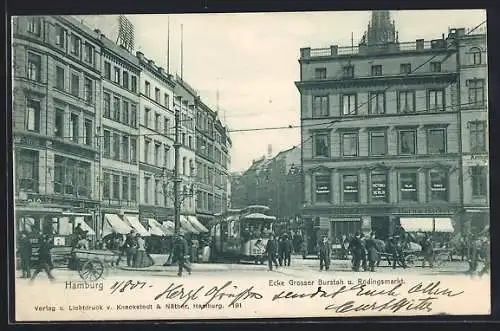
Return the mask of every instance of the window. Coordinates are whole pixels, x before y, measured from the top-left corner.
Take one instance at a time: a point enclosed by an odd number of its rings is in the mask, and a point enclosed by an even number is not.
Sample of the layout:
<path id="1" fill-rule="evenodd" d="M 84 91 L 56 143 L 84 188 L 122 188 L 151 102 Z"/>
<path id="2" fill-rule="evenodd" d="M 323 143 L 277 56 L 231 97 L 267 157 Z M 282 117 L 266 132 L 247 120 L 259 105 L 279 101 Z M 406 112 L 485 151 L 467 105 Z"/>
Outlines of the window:
<path id="1" fill-rule="evenodd" d="M 149 82 L 147 80 L 145 83 L 145 95 L 148 97 L 150 97 L 151 90 L 150 89 L 151 87 Z"/>
<path id="2" fill-rule="evenodd" d="M 60 67 L 56 67 L 56 88 L 62 91 L 66 90 L 65 89 L 65 78 L 64 69 Z"/>
<path id="3" fill-rule="evenodd" d="M 130 200 L 134 202 L 138 201 L 137 200 L 137 180 L 136 176 L 131 176 L 130 181 Z"/>
<path id="4" fill-rule="evenodd" d="M 357 156 L 358 150 L 358 134 L 353 132 L 354 133 L 342 133 L 342 155 L 345 156 L 350 157 Z"/>
<path id="5" fill-rule="evenodd" d="M 346 78 L 353 78 L 354 76 L 354 67 L 353 65 L 343 66 L 343 77 Z"/>
<path id="6" fill-rule="evenodd" d="M 77 175 L 78 175 L 75 168 L 76 164 L 77 163 L 73 160 L 65 159 L 64 162 L 64 176 L 65 176 L 63 181 L 64 185 L 64 194 L 74 195 L 76 191 L 77 183 Z"/>
<path id="7" fill-rule="evenodd" d="M 55 118 L 55 128 L 54 132 L 56 137 L 63 138 L 64 136 L 64 110 L 60 109 L 56 109 Z"/>
<path id="8" fill-rule="evenodd" d="M 164 166 L 165 168 L 169 168 L 170 163 L 169 160 L 170 149 L 167 145 L 165 148 L 164 146 Z"/>
<path id="9" fill-rule="evenodd" d="M 111 155 L 111 135 L 109 130 L 104 130 L 103 138 L 104 140 L 103 145 L 104 143 L 104 157 L 105 157 L 109 158 Z"/>
<path id="10" fill-rule="evenodd" d="M 430 90 L 428 93 L 428 103 L 429 107 L 428 107 L 430 111 L 444 111 L 444 91 L 442 90 Z"/>
<path id="11" fill-rule="evenodd" d="M 485 122 L 469 122 L 470 134 L 470 148 L 472 153 L 485 152 L 486 150 L 486 126 Z"/>
<path id="12" fill-rule="evenodd" d="M 356 115 L 357 111 L 357 98 L 356 94 L 345 94 L 347 95 L 342 95 L 342 106 L 341 104 L 343 116 L 344 115 Z"/>
<path id="13" fill-rule="evenodd" d="M 155 180 L 155 205 L 159 205 L 161 200 L 160 198 L 161 188 L 160 180 Z"/>
<path id="14" fill-rule="evenodd" d="M 120 177 L 122 176 L 116 175 L 112 175 L 113 179 L 113 199 L 118 200 L 120 200 Z"/>
<path id="15" fill-rule="evenodd" d="M 90 64 L 93 64 L 94 60 L 94 49 L 90 44 L 86 43 L 84 49 L 84 61 Z"/>
<path id="16" fill-rule="evenodd" d="M 316 68 L 315 71 L 315 79 L 326 79 L 326 76 L 327 72 L 326 68 Z"/>
<path id="17" fill-rule="evenodd" d="M 135 76 L 131 76 L 131 89 L 133 92 L 137 92 L 137 77 Z"/>
<path id="18" fill-rule="evenodd" d="M 358 184 L 358 176 L 356 175 L 344 175 L 342 176 L 343 188 L 343 201 L 346 202 L 358 202 L 359 200 L 359 196 L 358 191 L 359 193 Z"/>
<path id="19" fill-rule="evenodd" d="M 187 161 L 186 157 L 183 157 L 182 162 L 182 174 L 185 175 L 186 175 Z"/>
<path id="20" fill-rule="evenodd" d="M 85 196 L 89 196 L 91 192 L 90 169 L 90 163 L 82 162 L 78 162 L 75 160 L 69 159 L 56 155 L 54 158 L 54 192 L 60 194 L 64 194 Z M 109 192 L 109 186 L 106 188 L 106 178 L 107 174 L 104 174 L 104 198 Z"/>
<path id="21" fill-rule="evenodd" d="M 79 82 L 80 84 L 80 78 L 78 74 L 71 73 L 71 94 L 76 97 L 79 97 L 80 87 Z"/>
<path id="22" fill-rule="evenodd" d="M 33 53 L 28 53 L 28 79 L 40 82 L 41 80 L 41 56 Z"/>
<path id="23" fill-rule="evenodd" d="M 313 155 L 316 157 L 329 157 L 329 137 L 328 133 L 314 133 L 313 136 Z"/>
<path id="24" fill-rule="evenodd" d="M 372 114 L 384 114 L 385 112 L 385 93 L 383 92 L 370 92 L 369 95 L 369 113 Z"/>
<path id="25" fill-rule="evenodd" d="M 400 201 L 418 201 L 417 180 L 417 173 L 400 173 Z"/>
<path id="26" fill-rule="evenodd" d="M 127 176 L 122 176 L 122 200 L 127 201 L 129 200 L 129 177 Z"/>
<path id="27" fill-rule="evenodd" d="M 447 182 L 447 174 L 443 171 L 431 170 L 429 174 L 430 180 L 429 179 L 430 185 L 430 196 L 429 194 L 430 201 L 448 201 Z"/>
<path id="28" fill-rule="evenodd" d="M 470 169 L 471 171 L 472 193 L 473 197 L 482 197 L 486 196 L 487 192 L 487 168 L 483 166 L 475 166 Z"/>
<path id="29" fill-rule="evenodd" d="M 21 149 L 19 154 L 19 158 L 16 163 L 17 166 L 16 175 L 18 181 L 19 189 L 34 192 L 38 192 L 38 186 L 39 182 L 38 178 L 39 172 L 39 156 L 38 152 L 33 150 Z"/>
<path id="30" fill-rule="evenodd" d="M 195 171 L 194 167 L 193 160 L 189 160 L 189 175 L 192 176 L 194 175 L 194 169 Z"/>
<path id="31" fill-rule="evenodd" d="M 397 100 L 398 102 L 398 112 L 403 113 L 415 112 L 415 92 L 413 91 L 399 91 Z"/>
<path id="32" fill-rule="evenodd" d="M 122 161 L 127 162 L 129 162 L 129 137 L 128 135 L 124 135 L 123 137 L 122 135 Z"/>
<path id="33" fill-rule="evenodd" d="M 64 159 L 61 157 L 56 155 L 54 158 L 54 193 L 63 194 L 64 192 L 65 171 L 64 166 Z M 104 191 L 104 195 L 106 193 L 105 189 Z"/>
<path id="34" fill-rule="evenodd" d="M 118 160 L 120 160 L 120 143 L 121 143 L 120 139 L 120 135 L 117 133 L 113 133 L 113 159 Z"/>
<path id="35" fill-rule="evenodd" d="M 103 196 L 105 199 L 109 199 L 110 197 L 110 188 L 111 184 L 110 179 L 110 175 L 107 173 L 103 173 Z"/>
<path id="36" fill-rule="evenodd" d="M 79 138 L 79 116 L 76 114 L 71 114 L 70 117 L 70 136 L 72 141 L 74 142 L 78 142 Z"/>
<path id="37" fill-rule="evenodd" d="M 193 148 L 192 140 L 192 136 L 188 136 L 188 146 L 189 148 Z"/>
<path id="38" fill-rule="evenodd" d="M 149 121 L 150 113 L 150 109 L 146 108 L 145 107 L 144 120 L 144 125 L 145 127 L 149 127 Z"/>
<path id="39" fill-rule="evenodd" d="M 167 109 L 170 109 L 170 97 L 166 92 L 164 95 L 164 104 Z"/>
<path id="40" fill-rule="evenodd" d="M 472 106 L 482 106 L 484 103 L 484 80 L 480 79 L 476 79 L 472 80 L 468 80 L 467 82 L 469 98 L 469 104 Z"/>
<path id="41" fill-rule="evenodd" d="M 70 42 L 71 40 L 71 54 L 78 57 L 80 56 L 80 52 L 81 42 L 80 38 L 73 34 L 71 36 Z"/>
<path id="42" fill-rule="evenodd" d="M 116 67 L 114 67 L 114 82 L 118 84 L 122 83 L 121 82 L 121 75 L 120 68 Z"/>
<path id="43" fill-rule="evenodd" d="M 60 47 L 61 48 L 65 48 L 65 31 L 63 27 L 59 25 L 56 24 L 55 28 L 56 38 L 56 43 L 55 41 L 56 46 Z"/>
<path id="44" fill-rule="evenodd" d="M 441 72 L 441 62 L 431 62 L 430 64 L 430 68 L 431 72 Z"/>
<path id="45" fill-rule="evenodd" d="M 170 130 L 170 119 L 166 118 L 164 120 L 164 134 L 167 135 L 169 134 Z"/>
<path id="46" fill-rule="evenodd" d="M 443 128 L 439 129 L 429 129 L 428 131 L 427 142 L 427 146 L 428 154 L 444 154 L 446 151 L 446 130 Z"/>
<path id="47" fill-rule="evenodd" d="M 111 118 L 110 111 L 111 111 L 110 98 L 111 98 L 109 93 L 104 92 L 103 95 L 104 114 L 104 117 L 107 118 Z"/>
<path id="48" fill-rule="evenodd" d="M 161 159 L 160 154 L 160 150 L 161 144 L 157 143 L 155 143 L 155 152 L 154 156 L 155 156 L 154 164 L 158 166 L 160 166 L 160 161 Z"/>
<path id="49" fill-rule="evenodd" d="M 387 202 L 388 200 L 387 183 L 388 182 L 387 177 L 388 177 L 386 173 L 371 173 L 371 194 L 370 194 L 372 202 Z"/>
<path id="50" fill-rule="evenodd" d="M 416 154 L 416 130 L 401 130 L 403 131 L 399 131 L 399 154 L 402 155 L 412 155 Z"/>
<path id="51" fill-rule="evenodd" d="M 130 124 L 131 127 L 136 128 L 137 128 L 137 108 L 136 104 L 131 104 Z"/>
<path id="52" fill-rule="evenodd" d="M 93 98 L 93 83 L 91 79 L 85 78 L 84 85 L 84 90 L 85 100 L 90 103 L 92 102 Z"/>
<path id="53" fill-rule="evenodd" d="M 25 122 L 25 127 L 27 131 L 30 131 L 39 132 L 40 128 L 40 101 L 31 99 L 30 98 L 27 102 L 27 106 Z"/>
<path id="54" fill-rule="evenodd" d="M 110 62 L 105 62 L 104 65 L 104 70 L 105 78 L 109 80 L 111 80 L 111 66 Z"/>
<path id="55" fill-rule="evenodd" d="M 129 87 L 129 75 L 127 71 L 123 71 L 123 84 L 122 84 L 125 89 L 128 89 Z"/>
<path id="56" fill-rule="evenodd" d="M 28 20 L 28 32 L 37 36 L 40 36 L 41 34 L 41 22 L 40 18 L 36 17 L 30 17 Z"/>
<path id="57" fill-rule="evenodd" d="M 148 204 L 149 203 L 149 199 L 150 179 L 149 177 L 144 177 L 144 203 Z"/>
<path id="58" fill-rule="evenodd" d="M 114 97 L 113 115 L 113 120 L 117 121 L 118 123 L 120 120 L 120 98 L 116 97 Z"/>
<path id="59" fill-rule="evenodd" d="M 129 123 L 129 102 L 124 100 L 122 103 L 122 123 L 126 124 L 127 126 Z"/>
<path id="60" fill-rule="evenodd" d="M 85 138 L 85 144 L 89 146 L 92 146 L 93 130 L 93 124 L 92 120 L 87 119 L 86 118 L 84 122 Z"/>
<path id="61" fill-rule="evenodd" d="M 316 175 L 315 180 L 315 202 L 322 203 L 327 203 L 331 202 L 331 180 L 329 175 Z"/>
<path id="62" fill-rule="evenodd" d="M 370 155 L 373 156 L 383 156 L 387 154 L 387 146 L 386 133 L 383 131 L 371 131 L 370 134 Z"/>
<path id="63" fill-rule="evenodd" d="M 90 164 L 86 163 L 79 162 L 78 167 L 78 178 L 77 187 L 78 195 L 81 196 L 90 196 L 91 191 L 90 170 Z"/>
<path id="64" fill-rule="evenodd" d="M 155 114 L 155 130 L 158 132 L 160 132 L 160 114 L 156 113 Z"/>
<path id="65" fill-rule="evenodd" d="M 471 51 L 471 61 L 473 65 L 480 65 L 482 62 L 481 50 L 478 48 L 472 48 Z"/>
<path id="66" fill-rule="evenodd" d="M 182 133 L 181 136 L 182 145 L 185 146 L 186 146 L 186 133 Z"/>
<path id="67" fill-rule="evenodd" d="M 159 103 L 161 102 L 160 99 L 160 90 L 159 88 L 155 88 L 155 101 Z"/>
<path id="68" fill-rule="evenodd" d="M 381 76 L 382 74 L 382 65 L 372 65 L 371 68 L 371 75 L 374 76 Z"/>
<path id="69" fill-rule="evenodd" d="M 137 139 L 131 137 L 130 140 L 130 161 L 132 164 L 136 164 L 137 162 Z"/>
<path id="70" fill-rule="evenodd" d="M 313 108 L 312 106 L 313 117 L 325 117 L 329 115 L 328 102 L 328 96 L 313 96 Z"/>
<path id="71" fill-rule="evenodd" d="M 400 73 L 405 74 L 410 74 L 412 72 L 411 68 L 411 64 L 409 63 L 404 63 L 406 64 L 401 64 L 400 67 Z"/>
<path id="72" fill-rule="evenodd" d="M 150 140 L 145 140 L 144 157 L 144 161 L 145 163 L 149 163 L 150 148 L 151 142 Z"/>

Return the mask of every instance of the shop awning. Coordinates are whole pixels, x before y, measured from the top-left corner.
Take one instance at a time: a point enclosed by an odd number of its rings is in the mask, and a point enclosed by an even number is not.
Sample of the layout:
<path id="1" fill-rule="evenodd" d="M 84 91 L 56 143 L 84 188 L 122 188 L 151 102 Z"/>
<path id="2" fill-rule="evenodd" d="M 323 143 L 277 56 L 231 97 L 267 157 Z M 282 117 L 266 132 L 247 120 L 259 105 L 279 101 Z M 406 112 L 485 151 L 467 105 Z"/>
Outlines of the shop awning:
<path id="1" fill-rule="evenodd" d="M 400 224 L 403 229 L 407 232 L 449 232 L 447 233 L 454 232 L 454 230 L 451 218 L 400 218 Z"/>
<path id="2" fill-rule="evenodd" d="M 175 223 L 172 221 L 167 221 L 162 225 L 165 227 L 171 232 L 175 234 Z M 185 228 L 181 227 L 180 229 L 180 233 L 183 234 L 189 233 L 188 232 Z"/>
<path id="3" fill-rule="evenodd" d="M 149 236 L 151 235 L 148 230 L 146 230 L 137 217 L 132 215 L 124 215 L 124 220 L 134 229 L 142 236 Z"/>
<path id="4" fill-rule="evenodd" d="M 149 232 L 150 230 L 151 235 L 160 236 L 169 236 L 173 234 L 173 232 L 170 232 L 166 227 L 162 226 L 159 222 L 154 219 L 148 218 L 150 219 L 147 219 L 149 227 L 150 227 Z"/>
<path id="5" fill-rule="evenodd" d="M 180 220 L 181 228 L 184 228 L 188 234 L 189 233 L 197 234 L 200 232 L 197 230 L 191 225 L 186 216 L 182 215 L 180 215 Z"/>
<path id="6" fill-rule="evenodd" d="M 79 224 L 81 224 L 81 229 L 87 232 L 88 235 L 96 235 L 95 231 L 84 221 L 84 217 L 80 216 L 79 217 L 75 217 L 75 227 Z"/>
<path id="7" fill-rule="evenodd" d="M 129 234 L 132 229 L 130 226 L 125 223 L 115 214 L 105 214 L 105 222 L 104 220 L 102 235 L 105 236 L 110 234 L 114 232 L 121 234 Z"/>
<path id="8" fill-rule="evenodd" d="M 200 232 L 209 232 L 209 230 L 194 216 L 187 216 L 188 219 L 192 226 L 198 230 Z"/>

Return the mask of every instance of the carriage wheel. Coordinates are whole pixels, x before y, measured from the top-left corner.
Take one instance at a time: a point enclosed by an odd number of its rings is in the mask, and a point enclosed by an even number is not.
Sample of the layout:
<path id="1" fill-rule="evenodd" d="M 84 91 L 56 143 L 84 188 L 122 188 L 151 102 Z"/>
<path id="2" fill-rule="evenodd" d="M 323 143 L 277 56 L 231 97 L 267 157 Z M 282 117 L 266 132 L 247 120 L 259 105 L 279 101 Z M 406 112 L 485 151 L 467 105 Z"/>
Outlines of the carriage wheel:
<path id="1" fill-rule="evenodd" d="M 81 267 L 79 271 L 79 274 L 81 278 L 85 281 L 90 281 L 90 282 L 99 280 L 102 276 L 104 271 L 104 265 L 102 261 L 98 260 L 89 260 L 84 263 Z"/>
<path id="2" fill-rule="evenodd" d="M 438 267 L 442 267 L 446 265 L 446 263 L 450 260 L 449 253 L 440 253 L 436 256 L 435 261 L 435 265 Z"/>
<path id="3" fill-rule="evenodd" d="M 417 259 L 416 255 L 412 254 L 407 254 L 405 258 L 405 262 L 407 266 L 412 267 L 414 266 Z"/>

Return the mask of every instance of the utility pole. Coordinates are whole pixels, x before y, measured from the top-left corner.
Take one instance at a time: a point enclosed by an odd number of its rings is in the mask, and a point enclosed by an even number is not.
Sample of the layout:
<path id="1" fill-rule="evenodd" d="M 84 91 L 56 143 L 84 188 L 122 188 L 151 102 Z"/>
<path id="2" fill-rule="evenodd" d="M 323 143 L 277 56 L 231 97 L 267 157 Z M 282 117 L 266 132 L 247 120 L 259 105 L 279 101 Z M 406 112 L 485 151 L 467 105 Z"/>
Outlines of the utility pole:
<path id="1" fill-rule="evenodd" d="M 174 199 L 174 205 L 175 235 L 178 235 L 180 231 L 180 215 L 181 211 L 180 209 L 179 184 L 181 180 L 179 176 L 179 158 L 180 160 L 179 151 L 181 146 L 180 141 L 180 108 L 182 105 L 182 101 L 181 97 L 178 97 L 178 106 L 174 105 L 175 119 L 175 131 L 174 152 L 174 185 L 173 189 Z"/>

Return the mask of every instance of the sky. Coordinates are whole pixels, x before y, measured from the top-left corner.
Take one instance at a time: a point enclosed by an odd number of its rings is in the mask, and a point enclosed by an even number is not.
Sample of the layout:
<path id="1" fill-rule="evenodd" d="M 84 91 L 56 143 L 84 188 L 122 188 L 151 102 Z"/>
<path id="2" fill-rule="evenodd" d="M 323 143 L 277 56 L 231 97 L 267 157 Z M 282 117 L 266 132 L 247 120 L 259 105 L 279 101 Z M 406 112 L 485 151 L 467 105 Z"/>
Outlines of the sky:
<path id="1" fill-rule="evenodd" d="M 125 15 L 135 27 L 135 50 L 143 52 L 147 58 L 154 60 L 156 64 L 167 68 L 167 53 L 169 53 L 170 73 L 182 75 L 184 80 L 197 90 L 203 101 L 214 109 L 219 109 L 220 118 L 230 130 L 278 127 L 300 124 L 300 95 L 294 84 L 299 78 L 299 50 L 303 47 L 320 48 L 332 45 L 351 46 L 351 34 L 357 46 L 371 18 L 371 11 L 344 12 L 332 12 L 197 14 L 157 14 Z M 449 28 L 472 28 L 486 20 L 486 10 L 420 10 L 416 11 L 390 11 L 402 42 L 423 39 L 429 40 L 440 38 L 443 33 L 447 34 Z M 300 128 L 279 130 L 262 130 L 250 132 L 232 132 L 231 171 L 242 171 L 248 168 L 254 160 L 268 154 L 269 144 L 275 156 L 279 151 L 300 145 Z M 77 16 L 92 28 L 99 28 L 109 39 L 116 40 L 118 29 L 118 16 Z M 181 38 L 183 46 L 182 67 L 181 71 Z"/>

